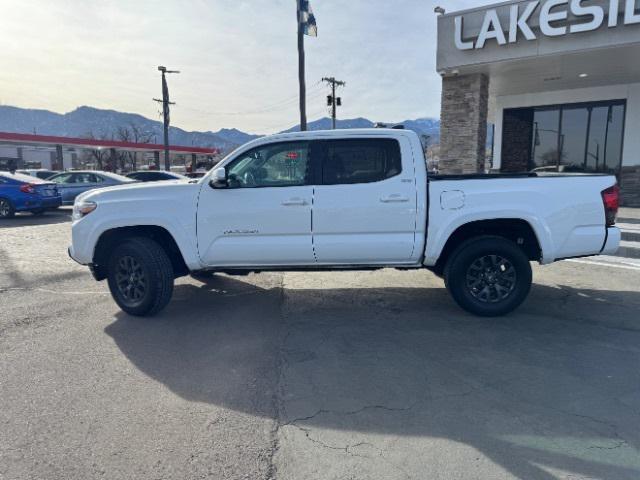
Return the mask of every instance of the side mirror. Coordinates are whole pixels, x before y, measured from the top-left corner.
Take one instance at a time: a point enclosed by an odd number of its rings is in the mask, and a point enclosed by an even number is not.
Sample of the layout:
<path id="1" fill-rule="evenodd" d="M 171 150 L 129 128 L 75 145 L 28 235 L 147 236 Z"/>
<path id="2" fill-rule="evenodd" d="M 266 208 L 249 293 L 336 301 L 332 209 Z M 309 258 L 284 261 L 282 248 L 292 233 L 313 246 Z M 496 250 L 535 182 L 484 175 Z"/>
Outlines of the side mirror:
<path id="1" fill-rule="evenodd" d="M 214 170 L 212 174 L 211 179 L 209 183 L 212 188 L 226 188 L 228 185 L 227 177 L 225 168 L 221 167 Z"/>

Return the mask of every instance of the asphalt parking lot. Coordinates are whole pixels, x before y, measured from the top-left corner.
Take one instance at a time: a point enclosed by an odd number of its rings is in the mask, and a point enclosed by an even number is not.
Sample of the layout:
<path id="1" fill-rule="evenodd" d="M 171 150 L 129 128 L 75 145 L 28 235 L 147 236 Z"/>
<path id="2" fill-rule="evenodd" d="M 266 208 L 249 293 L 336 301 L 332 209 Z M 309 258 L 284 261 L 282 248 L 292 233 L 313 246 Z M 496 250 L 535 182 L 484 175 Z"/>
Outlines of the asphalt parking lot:
<path id="1" fill-rule="evenodd" d="M 189 277 L 178 279 L 172 304 L 156 318 L 140 319 L 122 314 L 110 298 L 105 282 L 95 283 L 87 269 L 74 263 L 65 255 L 70 236 L 68 209 L 41 217 L 21 216 L 0 224 L 0 479 L 206 479 L 640 479 L 640 262 L 597 260 L 564 262 L 534 269 L 534 286 L 529 299 L 515 314 L 496 320 L 477 319 L 457 309 L 440 281 L 427 271 L 405 272 L 283 273 L 231 277 L 220 275 L 204 281 Z"/>

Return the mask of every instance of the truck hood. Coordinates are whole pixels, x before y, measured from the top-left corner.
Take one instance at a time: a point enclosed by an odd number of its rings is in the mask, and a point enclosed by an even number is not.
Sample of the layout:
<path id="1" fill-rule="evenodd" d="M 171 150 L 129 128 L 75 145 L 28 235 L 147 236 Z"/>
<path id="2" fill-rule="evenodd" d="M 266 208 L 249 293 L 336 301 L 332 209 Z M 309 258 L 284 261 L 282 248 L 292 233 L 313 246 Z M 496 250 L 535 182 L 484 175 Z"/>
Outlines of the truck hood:
<path id="1" fill-rule="evenodd" d="M 76 203 L 82 201 L 92 201 L 96 202 L 105 201 L 122 201 L 147 199 L 164 200 L 169 200 L 173 198 L 180 198 L 190 194 L 195 195 L 199 190 L 201 186 L 199 183 L 193 183 L 189 181 L 181 180 L 170 181 L 148 182 L 132 183 L 100 188 L 90 190 L 81 194 L 76 197 Z"/>

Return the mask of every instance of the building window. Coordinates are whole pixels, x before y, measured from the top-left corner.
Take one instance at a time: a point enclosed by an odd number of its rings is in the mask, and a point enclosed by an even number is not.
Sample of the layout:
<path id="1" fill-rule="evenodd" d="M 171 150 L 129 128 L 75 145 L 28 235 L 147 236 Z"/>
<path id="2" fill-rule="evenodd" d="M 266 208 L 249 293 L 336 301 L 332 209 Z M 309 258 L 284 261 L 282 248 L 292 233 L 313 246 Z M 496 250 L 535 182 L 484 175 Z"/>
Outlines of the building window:
<path id="1" fill-rule="evenodd" d="M 523 171 L 598 172 L 619 174 L 621 162 L 625 112 L 626 105 L 624 100 L 615 101 L 560 105 L 547 107 L 536 107 L 505 110 L 503 125 L 503 146 L 502 171 Z"/>

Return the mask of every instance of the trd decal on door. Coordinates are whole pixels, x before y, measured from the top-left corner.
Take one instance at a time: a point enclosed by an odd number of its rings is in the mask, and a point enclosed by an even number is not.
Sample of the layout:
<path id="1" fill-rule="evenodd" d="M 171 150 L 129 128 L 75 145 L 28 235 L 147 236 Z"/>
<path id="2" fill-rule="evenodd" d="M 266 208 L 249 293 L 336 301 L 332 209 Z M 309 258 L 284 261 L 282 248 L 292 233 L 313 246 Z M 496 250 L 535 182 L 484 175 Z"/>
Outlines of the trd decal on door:
<path id="1" fill-rule="evenodd" d="M 257 230 L 227 230 L 222 233 L 225 235 L 254 235 L 259 233 L 259 231 Z"/>

